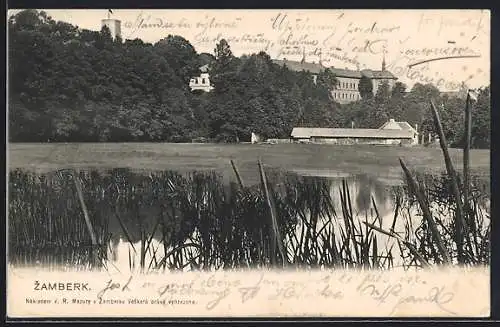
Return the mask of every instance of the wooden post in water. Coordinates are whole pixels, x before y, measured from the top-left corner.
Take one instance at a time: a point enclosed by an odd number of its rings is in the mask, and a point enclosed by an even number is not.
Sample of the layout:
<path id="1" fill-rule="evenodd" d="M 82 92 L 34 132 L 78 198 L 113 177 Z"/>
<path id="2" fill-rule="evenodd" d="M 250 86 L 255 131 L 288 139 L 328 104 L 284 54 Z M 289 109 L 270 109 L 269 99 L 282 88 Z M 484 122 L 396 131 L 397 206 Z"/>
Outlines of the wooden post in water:
<path id="1" fill-rule="evenodd" d="M 448 175 L 451 181 L 452 191 L 455 199 L 456 209 L 456 213 L 457 247 L 459 265 L 463 263 L 463 255 L 464 235 L 467 235 L 468 228 L 463 216 L 463 206 L 458 183 L 457 176 L 450 157 L 446 140 L 438 112 L 433 101 L 431 99 L 431 109 L 435 125 L 438 133 L 440 145 L 442 150 Z"/>
<path id="2" fill-rule="evenodd" d="M 276 208 L 269 189 L 265 172 L 260 157 L 258 161 L 259 170 L 261 181 L 261 185 L 263 189 L 267 204 L 270 212 L 271 222 L 271 259 L 273 264 L 275 264 L 275 252 L 277 247 L 281 258 L 283 267 L 285 266 L 286 260 L 283 246 L 276 215 Z"/>
<path id="3" fill-rule="evenodd" d="M 52 212 L 51 201 L 52 181 L 52 174 L 54 173 L 49 172 L 47 175 L 47 206 L 48 226 L 48 236 L 49 242 L 52 242 L 52 231 L 53 227 L 52 222 Z"/>
<path id="4" fill-rule="evenodd" d="M 471 123 L 472 119 L 471 114 L 471 100 L 469 90 L 467 93 L 465 111 L 465 138 L 463 156 L 463 170 L 464 202 L 465 220 L 468 221 L 469 203 L 469 184 L 470 176 L 469 172 L 470 162 L 470 153 L 471 131 Z"/>
<path id="5" fill-rule="evenodd" d="M 80 204 L 81 204 L 82 209 L 84 216 L 85 222 L 91 238 L 92 246 L 91 253 L 93 254 L 92 256 L 93 260 L 92 264 L 96 263 L 96 257 L 94 251 L 97 249 L 95 249 L 98 244 L 90 218 L 84 199 L 81 184 L 79 178 L 78 170 L 72 173 L 74 174 L 72 174 Z"/>

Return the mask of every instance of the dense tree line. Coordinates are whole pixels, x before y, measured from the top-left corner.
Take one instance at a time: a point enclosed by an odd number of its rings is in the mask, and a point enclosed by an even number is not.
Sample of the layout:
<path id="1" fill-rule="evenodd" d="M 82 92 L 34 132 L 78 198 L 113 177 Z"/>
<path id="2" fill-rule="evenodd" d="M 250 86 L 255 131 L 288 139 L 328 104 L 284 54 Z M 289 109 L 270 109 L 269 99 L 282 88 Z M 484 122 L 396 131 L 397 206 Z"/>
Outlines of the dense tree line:
<path id="1" fill-rule="evenodd" d="M 427 135 L 437 136 L 436 130 L 430 109 L 430 100 L 433 100 L 438 109 L 445 136 L 450 146 L 462 146 L 464 139 L 464 129 L 466 89 L 461 90 L 458 97 L 440 93 L 436 87 L 430 84 L 424 85 L 418 83 L 414 85 L 410 91 L 406 93 L 406 85 L 397 81 L 391 91 L 387 83 L 381 83 L 375 95 L 365 94 L 362 100 L 340 106 L 335 115 L 335 121 L 342 126 L 353 126 L 367 128 L 379 128 L 383 123 L 392 118 L 398 121 L 406 121 L 415 127 L 417 125 L 418 131 L 427 139 Z M 489 148 L 490 144 L 490 87 L 479 89 L 477 99 L 472 98 L 472 146 L 476 148 Z"/>
<path id="2" fill-rule="evenodd" d="M 318 75 L 316 83 L 309 72 L 295 72 L 275 64 L 265 52 L 236 58 L 232 53 L 229 44 L 224 40 L 217 44 L 213 55 L 196 53 L 194 47 L 182 37 L 170 35 L 154 44 L 146 43 L 139 39 L 131 40 L 112 39 L 110 32 L 105 27 L 100 32 L 85 30 L 64 22 L 56 22 L 43 11 L 25 10 L 9 18 L 8 24 L 9 98 L 9 139 L 14 142 L 156 141 L 173 142 L 189 142 L 194 139 L 204 138 L 216 141 L 248 141 L 252 132 L 274 138 L 288 137 L 294 126 L 321 127 L 350 127 L 353 122 L 358 127 L 379 127 L 388 117 L 420 124 L 423 129 L 432 130 L 428 105 L 429 96 L 435 97 L 440 105 L 444 105 L 443 120 L 449 140 L 456 144 L 460 143 L 463 127 L 463 101 L 453 98 L 442 97 L 437 89 L 429 85 L 416 85 L 406 94 L 404 84 L 398 82 L 391 92 L 387 85 L 381 85 L 375 95 L 371 94 L 371 83 L 367 80 L 362 101 L 340 106 L 332 100 L 330 91 L 336 84 L 336 78 L 329 69 Z M 489 88 L 483 90 L 475 105 L 473 130 L 475 146 L 489 146 Z M 208 93 L 189 90 L 189 78 L 199 75 L 199 66 L 209 63 L 210 75 L 214 90 Z"/>

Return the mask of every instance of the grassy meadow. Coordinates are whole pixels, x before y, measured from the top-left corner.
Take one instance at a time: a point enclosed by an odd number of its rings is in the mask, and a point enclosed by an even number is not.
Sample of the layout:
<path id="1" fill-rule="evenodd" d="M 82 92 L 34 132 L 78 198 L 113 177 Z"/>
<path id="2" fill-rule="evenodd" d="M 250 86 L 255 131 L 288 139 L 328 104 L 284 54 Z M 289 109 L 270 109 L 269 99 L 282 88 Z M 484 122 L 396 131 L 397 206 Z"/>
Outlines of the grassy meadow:
<path id="1" fill-rule="evenodd" d="M 213 170 L 228 178 L 234 178 L 230 160 L 234 160 L 245 183 L 254 184 L 260 181 L 256 162 L 260 158 L 265 166 L 295 172 L 304 175 L 329 176 L 366 173 L 387 180 L 401 180 L 402 172 L 399 163 L 399 157 L 412 169 L 430 173 L 438 173 L 446 171 L 440 147 L 407 147 L 358 145 L 354 146 L 341 146 L 306 144 L 255 145 L 251 144 L 184 144 L 162 143 L 70 143 L 42 144 L 10 143 L 8 147 L 8 165 L 11 170 L 18 168 L 33 171 L 47 171 L 68 168 L 129 168 L 133 170 L 170 170 L 183 173 L 188 172 Z M 489 179 L 490 163 L 490 150 L 471 150 L 470 167 L 473 174 Z M 462 164 L 462 151 L 458 149 L 449 149 L 451 159 L 456 169 L 460 171 Z"/>

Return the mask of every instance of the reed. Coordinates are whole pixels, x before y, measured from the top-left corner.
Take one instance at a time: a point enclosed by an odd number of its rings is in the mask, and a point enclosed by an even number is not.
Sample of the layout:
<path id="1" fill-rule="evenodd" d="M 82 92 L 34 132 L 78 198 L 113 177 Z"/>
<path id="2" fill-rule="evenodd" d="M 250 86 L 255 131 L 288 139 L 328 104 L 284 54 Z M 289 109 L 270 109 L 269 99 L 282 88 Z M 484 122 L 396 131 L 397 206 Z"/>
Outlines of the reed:
<path id="1" fill-rule="evenodd" d="M 484 206 L 484 202 L 478 194 L 485 194 L 484 190 L 480 191 L 470 177 L 470 153 L 471 101 L 468 93 L 465 106 L 465 138 L 463 156 L 463 182 L 455 170 L 449 155 L 447 144 L 438 112 L 433 101 L 429 102 L 436 129 L 440 139 L 440 143 L 446 168 L 446 174 L 440 178 L 424 178 L 416 174 L 412 174 L 400 158 L 400 162 L 407 184 L 407 194 L 416 199 L 424 218 L 422 223 L 414 233 L 414 242 L 409 242 L 410 236 L 407 231 L 405 240 L 392 231 L 385 231 L 371 224 L 371 228 L 397 239 L 408 248 L 415 260 L 426 262 L 430 259 L 438 263 L 442 262 L 446 264 L 456 263 L 460 265 L 488 264 L 490 255 L 483 249 L 489 246 L 490 230 L 489 215 L 481 211 Z M 437 212 L 432 213 L 429 204 L 433 202 Z M 450 216 L 452 219 L 443 219 L 442 216 Z"/>

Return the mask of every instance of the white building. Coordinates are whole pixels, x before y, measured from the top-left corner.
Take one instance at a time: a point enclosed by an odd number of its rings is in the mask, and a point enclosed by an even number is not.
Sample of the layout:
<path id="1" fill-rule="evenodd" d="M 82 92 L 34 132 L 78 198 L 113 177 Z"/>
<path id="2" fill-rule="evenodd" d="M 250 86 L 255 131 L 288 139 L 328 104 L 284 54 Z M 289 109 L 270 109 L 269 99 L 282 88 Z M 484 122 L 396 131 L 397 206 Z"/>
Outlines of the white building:
<path id="1" fill-rule="evenodd" d="M 405 145 L 409 146 L 418 144 L 418 131 L 406 122 L 396 122 L 393 118 L 378 129 L 341 128 L 304 128 L 294 127 L 291 136 L 292 142 L 300 142 L 326 144 L 361 144 L 384 145 Z"/>
<path id="2" fill-rule="evenodd" d="M 380 128 L 380 129 L 391 130 L 403 130 L 410 131 L 413 135 L 412 145 L 413 144 L 418 144 L 419 138 L 418 126 L 416 123 L 415 127 L 413 127 L 407 122 L 398 122 L 393 119 L 390 119 L 390 120 L 383 124 Z"/>
<path id="3" fill-rule="evenodd" d="M 203 65 L 205 66 L 200 67 L 201 74 L 199 76 L 191 78 L 190 81 L 189 85 L 192 91 L 199 90 L 205 91 L 206 92 L 210 92 L 213 88 L 210 83 L 209 75 L 208 70 L 208 65 Z"/>
<path id="4" fill-rule="evenodd" d="M 398 78 L 386 70 L 385 57 L 383 57 L 381 70 L 372 70 L 368 69 L 360 70 L 356 70 L 344 69 L 332 67 L 328 67 L 332 73 L 336 76 L 338 83 L 336 87 L 331 90 L 332 96 L 335 101 L 341 104 L 345 104 L 351 102 L 360 100 L 361 96 L 358 88 L 360 80 L 363 76 L 368 78 L 372 81 L 373 87 L 372 91 L 375 96 L 379 87 L 383 82 L 387 82 L 390 91 Z M 273 60 L 274 63 L 281 66 L 285 66 L 289 69 L 295 71 L 307 71 L 313 75 L 313 82 L 316 84 L 317 77 L 320 72 L 324 71 L 327 67 L 323 66 L 321 62 L 317 63 L 314 62 L 310 63 L 305 61 L 305 55 L 301 62 L 284 59 L 282 60 Z"/>
<path id="5" fill-rule="evenodd" d="M 101 22 L 101 27 L 102 27 L 106 26 L 110 31 L 111 35 L 113 39 L 116 39 L 117 35 L 119 37 L 121 37 L 121 21 L 116 19 L 112 19 L 108 18 L 109 19 L 102 19 Z"/>

